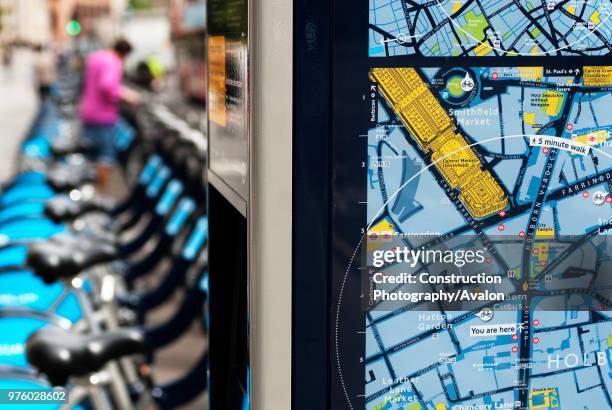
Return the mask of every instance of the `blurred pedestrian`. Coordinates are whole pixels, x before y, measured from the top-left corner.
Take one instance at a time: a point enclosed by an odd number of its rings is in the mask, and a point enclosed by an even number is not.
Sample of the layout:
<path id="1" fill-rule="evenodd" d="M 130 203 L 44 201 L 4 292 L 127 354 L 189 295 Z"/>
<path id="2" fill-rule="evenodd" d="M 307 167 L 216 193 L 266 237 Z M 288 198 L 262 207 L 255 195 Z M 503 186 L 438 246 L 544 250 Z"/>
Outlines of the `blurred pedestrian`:
<path id="1" fill-rule="evenodd" d="M 146 59 L 138 63 L 133 80 L 139 85 L 153 91 L 160 91 L 163 87 L 163 82 L 166 71 L 164 66 L 160 59 L 156 56 L 151 56 Z"/>
<path id="2" fill-rule="evenodd" d="M 114 144 L 116 128 L 119 118 L 119 105 L 122 100 L 135 105 L 138 101 L 138 95 L 122 86 L 123 70 L 123 62 L 132 50 L 132 46 L 126 39 L 118 39 L 112 49 L 101 50 L 91 53 L 86 60 L 85 65 L 83 92 L 80 107 L 80 114 L 83 125 L 84 136 L 92 146 L 94 159 L 98 162 L 98 183 L 100 190 L 106 191 L 111 171 L 116 159 L 116 154 Z"/>
<path id="3" fill-rule="evenodd" d="M 35 74 L 39 96 L 41 103 L 44 103 L 47 98 L 51 95 L 51 89 L 56 80 L 56 63 L 54 54 L 48 47 L 42 44 L 40 44 L 35 46 L 36 55 L 35 58 Z"/>

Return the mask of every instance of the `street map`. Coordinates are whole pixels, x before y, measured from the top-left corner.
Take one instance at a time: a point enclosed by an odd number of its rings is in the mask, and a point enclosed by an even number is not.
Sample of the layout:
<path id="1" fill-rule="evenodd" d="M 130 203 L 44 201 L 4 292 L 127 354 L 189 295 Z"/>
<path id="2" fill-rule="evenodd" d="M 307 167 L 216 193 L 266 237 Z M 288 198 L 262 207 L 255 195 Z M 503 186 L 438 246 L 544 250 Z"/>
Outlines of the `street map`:
<path id="1" fill-rule="evenodd" d="M 431 57 L 462 56 L 490 57 L 499 56 L 594 56 L 611 54 L 612 46 L 612 4 L 610 0 L 369 0 L 370 7 L 369 28 L 369 55 L 373 57 L 412 55 Z"/>
<path id="2" fill-rule="evenodd" d="M 488 251 L 485 265 L 504 281 L 494 286 L 508 298 L 502 302 L 483 301 L 469 309 L 450 308 L 443 302 L 426 305 L 409 302 L 382 303 L 365 312 L 365 403 L 368 410 L 419 410 L 532 409 L 595 410 L 612 409 L 612 323 L 610 314 L 612 249 L 608 233 L 612 226 L 612 66 L 556 63 L 554 57 L 547 66 L 431 66 L 373 67 L 370 71 L 371 126 L 367 134 L 367 251 L 396 248 L 424 249 L 436 242 L 458 250 L 462 242 L 451 244 L 459 238 Z M 490 0 L 370 0 L 370 57 L 413 54 L 429 56 L 482 56 L 508 54 L 602 55 L 610 52 L 610 1 Z M 428 271 L 429 266 L 387 263 L 379 269 L 385 276 Z M 477 294 L 485 290 L 471 285 L 470 290 Z"/>

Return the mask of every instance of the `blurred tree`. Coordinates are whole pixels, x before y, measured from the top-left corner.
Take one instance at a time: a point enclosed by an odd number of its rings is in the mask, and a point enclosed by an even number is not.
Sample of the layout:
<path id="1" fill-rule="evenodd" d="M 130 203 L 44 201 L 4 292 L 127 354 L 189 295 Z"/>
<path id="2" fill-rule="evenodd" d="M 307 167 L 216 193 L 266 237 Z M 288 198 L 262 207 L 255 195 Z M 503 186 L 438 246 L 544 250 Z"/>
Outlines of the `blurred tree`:
<path id="1" fill-rule="evenodd" d="M 140 10 L 147 10 L 152 8 L 153 4 L 154 3 L 150 0 L 130 0 L 129 2 L 129 6 L 131 9 Z"/>

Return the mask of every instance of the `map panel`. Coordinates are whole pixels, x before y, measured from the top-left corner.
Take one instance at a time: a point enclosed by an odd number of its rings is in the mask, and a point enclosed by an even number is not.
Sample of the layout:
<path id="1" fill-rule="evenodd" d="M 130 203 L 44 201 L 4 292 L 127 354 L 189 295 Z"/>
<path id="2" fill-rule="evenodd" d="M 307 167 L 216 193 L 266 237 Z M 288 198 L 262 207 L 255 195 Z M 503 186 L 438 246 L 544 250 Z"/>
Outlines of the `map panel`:
<path id="1" fill-rule="evenodd" d="M 471 56 L 477 57 L 514 56 L 599 56 L 612 54 L 612 0 L 385 0 L 369 0 L 369 57 L 382 57 L 408 55 L 435 57 Z"/>
<path id="2" fill-rule="evenodd" d="M 612 408 L 612 324 L 608 283 L 602 286 L 607 292 L 584 292 L 611 276 L 612 250 L 609 232 L 612 227 L 612 66 L 578 65 L 571 66 L 483 67 L 478 66 L 374 68 L 368 73 L 371 83 L 371 126 L 368 132 L 366 249 L 396 248 L 399 243 L 411 249 L 424 248 L 433 237 L 440 243 L 463 238 L 497 248 L 519 244 L 520 253 L 498 251 L 488 262 L 513 288 L 509 292 L 524 297 L 467 310 L 450 309 L 438 302 L 436 309 L 419 307 L 419 303 L 383 305 L 365 312 L 365 405 L 368 410 L 405 410 L 546 409 L 599 410 Z M 461 2 L 461 16 L 476 4 L 489 10 L 497 1 Z M 453 2 L 419 2 L 432 10 Z M 398 267 L 390 263 L 382 266 L 388 277 Z M 570 2 L 557 2 L 551 11 L 568 7 Z M 546 2 L 533 2 L 532 8 L 546 8 Z M 548 302 L 562 297 L 562 308 Z M 502 2 L 527 7 L 526 1 Z M 418 2 L 406 1 L 404 7 L 417 7 Z M 423 271 L 427 266 L 414 265 L 414 272 Z M 372 1 L 376 11 L 382 2 Z M 587 15 L 575 8 L 576 15 Z"/>

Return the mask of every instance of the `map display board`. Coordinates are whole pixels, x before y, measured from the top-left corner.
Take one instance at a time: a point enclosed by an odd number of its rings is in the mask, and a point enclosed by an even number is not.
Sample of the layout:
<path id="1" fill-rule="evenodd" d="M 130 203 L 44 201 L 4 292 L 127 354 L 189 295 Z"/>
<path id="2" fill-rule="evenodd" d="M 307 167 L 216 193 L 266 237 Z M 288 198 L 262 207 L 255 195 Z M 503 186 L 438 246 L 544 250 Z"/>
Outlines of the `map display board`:
<path id="1" fill-rule="evenodd" d="M 612 409 L 612 79 L 612 1 L 606 0 L 375 0 L 353 2 L 339 0 L 334 7 L 338 16 L 350 8 L 352 16 L 337 18 L 335 36 L 334 154 L 335 158 L 332 303 L 330 315 L 331 408 L 379 410 Z"/>
<path id="2" fill-rule="evenodd" d="M 444 0 L 419 1 L 399 0 L 370 0 L 370 28 L 369 55 L 375 57 L 410 55 L 436 57 L 453 56 L 535 56 L 539 55 L 558 56 L 601 56 L 609 54 L 612 37 L 611 7 L 609 0 L 568 0 Z"/>

